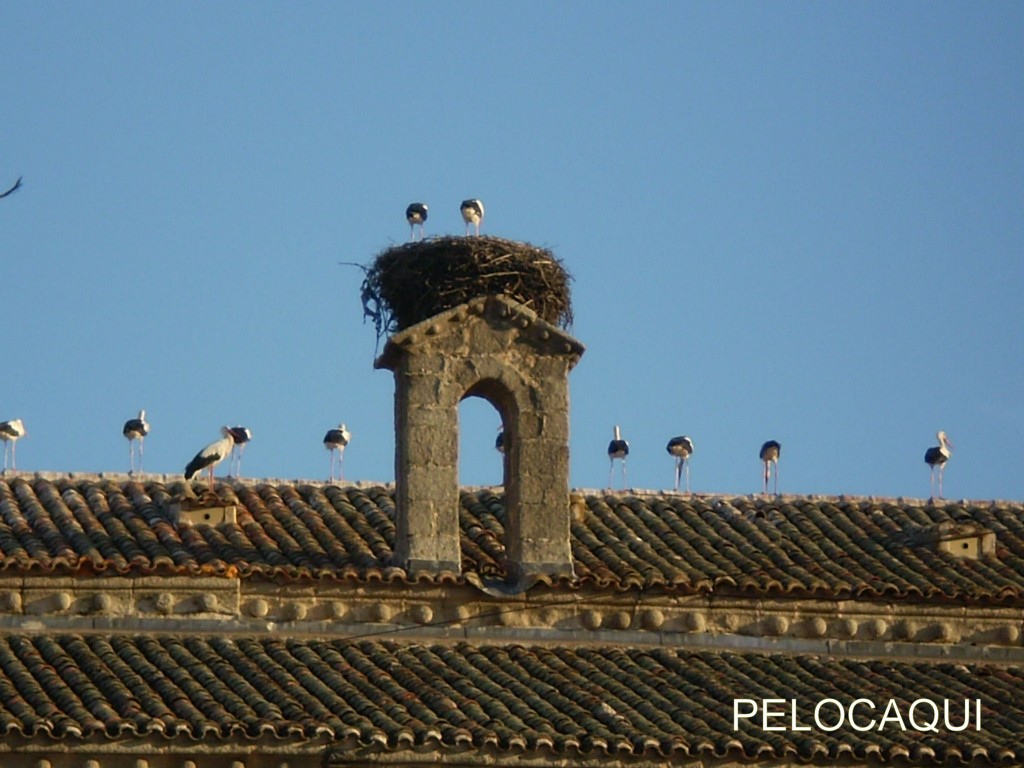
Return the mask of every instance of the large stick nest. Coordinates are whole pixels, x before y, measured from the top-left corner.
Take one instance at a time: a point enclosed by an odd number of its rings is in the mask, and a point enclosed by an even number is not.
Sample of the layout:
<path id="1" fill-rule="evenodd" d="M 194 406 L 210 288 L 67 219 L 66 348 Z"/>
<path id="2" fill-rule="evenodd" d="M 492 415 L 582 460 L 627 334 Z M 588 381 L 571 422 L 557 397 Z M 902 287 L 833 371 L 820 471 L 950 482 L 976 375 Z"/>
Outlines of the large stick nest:
<path id="1" fill-rule="evenodd" d="M 503 294 L 531 308 L 543 319 L 566 329 L 573 323 L 569 284 L 572 278 L 563 265 L 550 251 L 527 243 L 492 237 L 453 237 L 447 236 L 395 246 L 382 251 L 367 270 L 361 293 L 365 314 L 374 320 L 378 336 L 402 330 L 437 314 L 481 296 Z"/>

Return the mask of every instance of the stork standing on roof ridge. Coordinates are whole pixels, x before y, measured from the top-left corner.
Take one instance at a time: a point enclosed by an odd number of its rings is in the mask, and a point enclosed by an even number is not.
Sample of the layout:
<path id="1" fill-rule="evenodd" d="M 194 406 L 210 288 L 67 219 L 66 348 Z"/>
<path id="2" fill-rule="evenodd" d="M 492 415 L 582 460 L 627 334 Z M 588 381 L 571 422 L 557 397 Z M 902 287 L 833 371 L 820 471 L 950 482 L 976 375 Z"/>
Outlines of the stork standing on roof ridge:
<path id="1" fill-rule="evenodd" d="M 195 455 L 185 468 L 184 475 L 186 480 L 190 480 L 199 472 L 205 469 L 209 469 L 209 483 L 211 491 L 214 486 L 214 467 L 229 456 L 234 445 L 234 440 L 230 429 L 225 426 L 221 428 L 222 439 L 209 444 Z"/>
<path id="2" fill-rule="evenodd" d="M 468 236 L 471 224 L 475 229 L 475 235 L 479 236 L 480 226 L 484 217 L 484 207 L 482 201 L 478 199 L 468 199 L 461 202 L 460 211 L 462 216 L 466 224 L 466 236 Z"/>
<path id="3" fill-rule="evenodd" d="M 406 219 L 410 226 L 410 241 L 418 240 L 415 235 L 417 226 L 419 227 L 419 240 L 422 240 L 424 235 L 424 224 L 428 217 L 428 207 L 425 203 L 416 202 L 409 204 L 406 210 Z"/>
<path id="4" fill-rule="evenodd" d="M 936 433 L 939 445 L 928 448 L 923 459 L 929 465 L 931 474 L 931 496 L 935 497 L 935 471 L 938 467 L 938 499 L 943 497 L 942 482 L 944 467 L 951 455 L 952 445 L 945 432 L 940 430 Z"/>
<path id="5" fill-rule="evenodd" d="M 3 468 L 5 472 L 8 468 L 16 471 L 16 444 L 19 439 L 26 436 L 27 432 L 21 419 L 16 419 L 12 420 L 0 422 L 0 438 L 4 443 L 4 463 Z"/>
<path id="6" fill-rule="evenodd" d="M 686 485 L 686 492 L 690 493 L 689 459 L 694 450 L 694 444 L 691 438 L 687 436 L 678 436 L 670 439 L 666 447 L 667 452 L 675 458 L 675 482 L 674 487 L 675 491 L 679 492 L 681 470 L 685 467 Z"/>
<path id="7" fill-rule="evenodd" d="M 340 423 L 338 427 L 327 431 L 323 439 L 324 447 L 330 451 L 331 455 L 329 478 L 329 482 L 334 482 L 335 478 L 334 473 L 335 459 L 336 453 L 338 458 L 338 465 L 339 473 L 338 480 L 343 480 L 343 461 L 345 448 L 349 443 L 351 439 L 351 434 L 344 423 Z"/>
<path id="8" fill-rule="evenodd" d="M 763 471 L 763 493 L 767 494 L 768 482 L 772 472 L 772 465 L 774 465 L 774 493 L 778 494 L 778 463 L 781 453 L 781 448 L 780 443 L 774 440 L 769 440 L 764 443 L 761 448 L 759 453 L 759 457 L 764 466 Z"/>
<path id="9" fill-rule="evenodd" d="M 629 453 L 629 446 L 628 441 L 622 439 L 620 427 L 617 424 L 614 428 L 614 438 L 610 441 L 607 451 L 610 461 L 609 480 L 608 485 L 611 489 L 613 476 L 614 462 L 617 459 L 621 459 L 622 483 L 623 490 L 626 486 L 626 459 Z"/>
<path id="10" fill-rule="evenodd" d="M 228 427 L 234 442 L 229 463 L 229 476 L 241 477 L 241 463 L 245 448 L 248 443 L 252 438 L 252 434 L 251 430 L 243 426 Z"/>
<path id="11" fill-rule="evenodd" d="M 150 430 L 150 426 L 146 419 L 146 413 L 145 409 L 140 409 L 137 417 L 129 419 L 124 423 L 122 432 L 124 437 L 129 441 L 130 466 L 129 475 L 133 475 L 136 469 L 135 464 L 135 447 L 137 442 L 139 460 L 138 471 L 142 473 L 143 465 L 143 442 Z"/>

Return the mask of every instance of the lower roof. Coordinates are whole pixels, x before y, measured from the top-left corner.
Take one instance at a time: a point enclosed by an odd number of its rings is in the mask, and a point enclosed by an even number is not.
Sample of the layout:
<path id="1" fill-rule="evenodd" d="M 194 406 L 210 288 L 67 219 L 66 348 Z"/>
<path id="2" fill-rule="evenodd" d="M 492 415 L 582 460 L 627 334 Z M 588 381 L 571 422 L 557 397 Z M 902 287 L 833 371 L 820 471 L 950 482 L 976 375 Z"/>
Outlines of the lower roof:
<path id="1" fill-rule="evenodd" d="M 488 749 L 511 755 L 539 751 L 569 754 L 669 757 L 787 758 L 827 763 L 847 756 L 865 760 L 956 763 L 975 760 L 1008 765 L 1024 761 L 1024 667 L 987 664 L 867 661 L 824 657 L 608 647 L 584 648 L 472 644 L 424 644 L 364 639 L 335 640 L 61 634 L 54 636 L 20 634 L 0 637 L 0 737 L 23 736 L 36 743 L 73 744 L 145 737 L 249 742 L 262 738 L 353 742 L 387 751 Z M 783 714 L 765 722 L 762 715 L 740 717 L 766 698 L 783 700 L 767 706 Z M 852 719 L 834 730 L 840 708 Z M 793 731 L 791 711 L 796 707 L 796 725 L 810 729 Z M 816 722 L 813 709 L 823 700 L 835 700 L 823 705 Z M 933 730 L 917 730 L 931 723 L 936 712 L 939 720 Z"/>

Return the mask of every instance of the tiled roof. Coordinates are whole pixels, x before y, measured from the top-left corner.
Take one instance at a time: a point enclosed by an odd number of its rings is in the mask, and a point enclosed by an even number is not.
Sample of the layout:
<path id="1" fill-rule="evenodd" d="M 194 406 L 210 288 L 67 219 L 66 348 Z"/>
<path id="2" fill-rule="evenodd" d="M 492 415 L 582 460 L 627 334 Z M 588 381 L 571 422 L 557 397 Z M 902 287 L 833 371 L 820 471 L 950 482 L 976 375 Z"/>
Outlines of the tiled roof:
<path id="1" fill-rule="evenodd" d="M 980 758 L 1007 765 L 1024 759 L 1024 698 L 1024 669 L 1017 667 L 916 663 L 649 649 L 407 644 L 371 641 L 77 635 L 0 637 L 0 736 L 20 735 L 64 741 L 149 736 L 247 740 L 269 735 L 279 738 L 347 740 L 380 748 L 484 748 L 657 756 L 716 756 L 834 760 L 848 755 L 862 759 L 959 762 Z M 876 711 L 860 710 L 859 725 L 876 720 L 871 732 L 858 732 L 847 724 L 834 731 L 764 731 L 756 718 L 734 724 L 734 698 L 796 700 L 800 725 L 814 724 L 811 712 L 817 702 L 830 697 L 849 704 L 852 692 L 873 702 Z M 936 732 L 921 732 L 909 726 L 909 706 L 919 699 L 951 703 L 950 723 L 962 726 L 966 698 L 972 727 L 953 733 L 941 719 Z M 880 721 L 892 700 L 907 728 Z M 914 715 L 914 723 L 928 724 L 934 716 L 927 707 Z M 980 729 L 975 729 L 974 699 L 980 700 Z M 836 718 L 822 715 L 821 722 L 831 726 Z"/>
<path id="2" fill-rule="evenodd" d="M 618 590 L 655 587 L 684 593 L 727 592 L 833 597 L 900 597 L 1014 603 L 1024 597 L 1024 504 L 781 497 L 718 497 L 669 494 L 627 495 L 588 495 L 571 528 L 574 569 L 579 584 Z M 212 574 L 271 577 L 400 580 L 411 578 L 458 579 L 460 574 L 408 574 L 390 564 L 395 538 L 393 492 L 383 487 L 363 488 L 306 483 L 239 481 L 217 484 L 218 503 L 237 505 L 237 522 L 192 526 L 176 525 L 174 502 L 203 491 L 203 485 L 188 486 L 183 480 L 17 476 L 0 479 L 0 572 L 159 574 Z M 461 511 L 463 571 L 501 578 L 505 573 L 502 496 L 486 490 L 463 493 Z M 960 525 L 967 521 L 996 535 L 995 551 L 974 561 L 938 551 L 927 539 L 941 525 Z"/>

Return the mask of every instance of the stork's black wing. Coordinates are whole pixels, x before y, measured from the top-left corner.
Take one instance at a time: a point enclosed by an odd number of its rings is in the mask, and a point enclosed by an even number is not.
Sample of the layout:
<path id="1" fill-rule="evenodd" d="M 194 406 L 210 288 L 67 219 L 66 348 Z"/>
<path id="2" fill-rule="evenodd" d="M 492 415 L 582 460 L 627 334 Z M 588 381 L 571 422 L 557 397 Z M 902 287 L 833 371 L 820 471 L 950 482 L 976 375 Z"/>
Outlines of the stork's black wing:
<path id="1" fill-rule="evenodd" d="M 22 186 L 22 177 L 19 177 L 13 186 L 6 191 L 0 194 L 0 199 L 1 199 L 11 194 Z"/>

